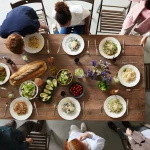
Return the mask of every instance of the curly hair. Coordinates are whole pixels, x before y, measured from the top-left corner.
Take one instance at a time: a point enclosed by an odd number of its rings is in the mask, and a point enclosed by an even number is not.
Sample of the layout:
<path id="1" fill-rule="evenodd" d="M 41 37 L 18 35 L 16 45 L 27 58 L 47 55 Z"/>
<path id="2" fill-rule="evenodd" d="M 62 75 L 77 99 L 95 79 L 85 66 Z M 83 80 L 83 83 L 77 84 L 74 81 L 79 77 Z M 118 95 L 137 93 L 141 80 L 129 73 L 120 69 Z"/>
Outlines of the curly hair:
<path id="1" fill-rule="evenodd" d="M 5 44 L 8 49 L 12 52 L 16 54 L 21 54 L 23 52 L 24 42 L 22 37 L 18 34 L 11 34 L 11 36 L 10 34 L 6 40 L 6 43 Z"/>
<path id="2" fill-rule="evenodd" d="M 146 0 L 145 5 L 146 8 L 150 10 L 150 0 Z"/>
<path id="3" fill-rule="evenodd" d="M 69 9 L 69 8 L 66 3 L 62 2 L 57 2 L 55 5 L 56 17 L 55 18 L 60 25 L 65 25 L 69 22 L 67 21 L 70 21 L 72 17 L 71 14 L 71 13 Z"/>

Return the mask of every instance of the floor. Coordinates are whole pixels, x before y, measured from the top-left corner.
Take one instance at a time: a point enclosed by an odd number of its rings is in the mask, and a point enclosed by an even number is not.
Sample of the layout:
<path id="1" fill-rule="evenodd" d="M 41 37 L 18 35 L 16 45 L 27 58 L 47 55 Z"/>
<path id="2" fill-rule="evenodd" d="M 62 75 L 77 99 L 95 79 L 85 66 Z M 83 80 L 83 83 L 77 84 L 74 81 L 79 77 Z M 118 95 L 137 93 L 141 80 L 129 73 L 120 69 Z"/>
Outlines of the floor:
<path id="1" fill-rule="evenodd" d="M 54 120 L 50 121 L 46 121 L 43 128 L 43 132 L 48 132 L 52 128 L 53 132 L 51 139 L 50 150 L 62 150 L 63 148 L 63 143 L 68 137 L 68 132 L 71 124 L 75 124 L 80 127 L 81 121 L 76 121 L 78 120 L 72 121 L 57 121 Z M 94 132 L 98 135 L 106 139 L 104 150 L 113 150 L 111 149 L 120 150 L 124 150 L 122 146 L 121 142 L 117 134 L 110 130 L 107 126 L 107 122 L 97 121 L 85 121 L 88 127 L 88 129 Z M 0 25 L 4 19 L 6 15 L 11 9 L 10 5 L 9 4 L 10 2 L 14 2 L 17 0 L 0 0 Z M 58 1 L 56 0 L 43 0 L 47 15 L 49 16 L 49 20 L 48 18 L 50 28 L 51 30 L 51 26 L 54 22 L 54 21 L 51 17 L 51 11 L 54 6 L 54 3 Z M 99 4 L 100 4 L 100 0 L 95 0 L 95 4 L 93 17 L 92 21 L 91 34 L 95 34 L 96 29 L 97 19 L 98 16 L 96 12 L 97 9 Z M 146 92 L 146 123 L 150 123 L 150 96 L 150 92 Z M 144 49 L 145 49 L 144 53 L 145 53 L 144 57 L 145 63 L 150 63 L 150 54 L 149 50 L 150 44 L 150 39 L 148 39 Z M 127 0 L 123 1 L 117 0 L 105 0 L 105 4 L 113 4 L 117 2 L 117 5 L 121 5 L 122 6 L 126 5 L 128 1 Z M 4 125 L 8 120 L 0 120 L 0 125 Z M 89 5 L 85 5 L 85 3 L 78 3 L 84 5 L 85 8 L 90 8 L 90 6 Z M 18 126 L 19 126 L 24 122 L 19 121 L 17 121 Z M 117 121 L 118 127 L 122 127 L 121 123 Z M 136 122 L 132 122 L 132 124 L 139 124 Z M 72 4 L 76 4 L 77 2 L 71 2 Z M 32 7 L 40 7 L 36 5 Z"/>

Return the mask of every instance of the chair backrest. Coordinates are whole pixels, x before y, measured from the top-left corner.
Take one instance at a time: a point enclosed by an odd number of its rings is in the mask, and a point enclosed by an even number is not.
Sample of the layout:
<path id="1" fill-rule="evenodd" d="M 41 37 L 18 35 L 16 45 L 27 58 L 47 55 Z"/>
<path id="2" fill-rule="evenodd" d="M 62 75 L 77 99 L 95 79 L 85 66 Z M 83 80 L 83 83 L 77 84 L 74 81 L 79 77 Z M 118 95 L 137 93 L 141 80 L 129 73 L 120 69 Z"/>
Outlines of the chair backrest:
<path id="1" fill-rule="evenodd" d="M 65 1 L 77 1 L 86 2 L 92 4 L 92 6 L 91 10 L 89 10 L 91 13 L 91 18 L 89 28 L 91 28 L 91 25 L 93 13 L 94 4 L 94 0 L 62 0 Z"/>
<path id="2" fill-rule="evenodd" d="M 97 13 L 99 13 L 97 26 L 96 31 L 96 35 L 98 32 L 105 33 L 110 33 L 117 34 L 121 31 L 122 25 L 126 16 L 130 9 L 132 2 L 128 2 L 130 3 L 126 6 L 121 6 L 105 5 L 103 4 L 103 0 L 102 0 L 98 8 Z M 98 29 L 99 28 L 101 29 Z"/>
<path id="3" fill-rule="evenodd" d="M 31 133 L 26 137 L 28 138 L 32 138 L 33 139 L 33 143 L 29 146 L 28 150 L 48 150 L 49 148 L 50 135 L 40 133 L 36 132 L 32 133 Z"/>
<path id="4" fill-rule="evenodd" d="M 92 4 L 94 3 L 94 0 L 62 0 L 65 1 L 81 1 L 86 2 Z"/>
<path id="5" fill-rule="evenodd" d="M 36 11 L 39 18 L 39 20 L 42 24 L 43 23 L 48 26 L 47 16 L 45 10 L 44 5 L 42 0 L 21 0 L 19 1 L 14 3 L 10 3 L 11 7 L 12 7 L 12 9 L 17 7 L 23 5 L 34 3 L 38 3 L 41 4 L 42 8 L 37 10 L 34 11 Z M 39 29 L 39 32 L 44 32 L 44 29 Z"/>

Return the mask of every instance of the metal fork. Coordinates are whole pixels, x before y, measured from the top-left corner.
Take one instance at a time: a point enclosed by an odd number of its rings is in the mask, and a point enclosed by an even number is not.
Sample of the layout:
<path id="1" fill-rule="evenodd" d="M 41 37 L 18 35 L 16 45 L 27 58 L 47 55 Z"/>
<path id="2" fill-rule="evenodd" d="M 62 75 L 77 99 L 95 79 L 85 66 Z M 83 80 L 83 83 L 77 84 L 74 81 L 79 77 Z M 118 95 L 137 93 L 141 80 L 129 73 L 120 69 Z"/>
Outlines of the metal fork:
<path id="1" fill-rule="evenodd" d="M 59 53 L 62 43 L 63 39 L 62 39 L 58 48 L 57 53 Z"/>
<path id="2" fill-rule="evenodd" d="M 96 39 L 95 40 L 95 45 L 96 51 L 96 55 L 98 55 L 98 52 Z"/>
<path id="3" fill-rule="evenodd" d="M 34 105 L 36 112 L 38 118 L 38 111 L 37 110 L 36 103 L 34 101 Z"/>
<path id="4" fill-rule="evenodd" d="M 8 104 L 9 103 L 5 103 L 5 104 L 4 117 L 6 116 L 6 115 Z"/>
<path id="5" fill-rule="evenodd" d="M 128 99 L 126 100 L 127 106 L 127 116 L 128 114 Z"/>
<path id="6" fill-rule="evenodd" d="M 54 104 L 54 109 L 53 116 L 55 116 L 56 109 L 57 105 L 57 100 Z"/>
<path id="7" fill-rule="evenodd" d="M 104 101 L 100 100 L 100 112 L 102 113 L 103 102 Z"/>
<path id="8" fill-rule="evenodd" d="M 125 49 L 124 51 L 125 45 L 125 41 L 123 39 L 122 51 L 123 56 L 125 53 Z"/>
<path id="9" fill-rule="evenodd" d="M 49 40 L 47 38 L 47 53 L 50 54 L 49 44 Z"/>
<path id="10" fill-rule="evenodd" d="M 88 39 L 88 44 L 86 54 L 90 55 L 89 48 L 89 41 Z"/>
<path id="11" fill-rule="evenodd" d="M 85 108 L 85 102 L 83 100 L 83 113 L 84 119 L 86 117 Z"/>

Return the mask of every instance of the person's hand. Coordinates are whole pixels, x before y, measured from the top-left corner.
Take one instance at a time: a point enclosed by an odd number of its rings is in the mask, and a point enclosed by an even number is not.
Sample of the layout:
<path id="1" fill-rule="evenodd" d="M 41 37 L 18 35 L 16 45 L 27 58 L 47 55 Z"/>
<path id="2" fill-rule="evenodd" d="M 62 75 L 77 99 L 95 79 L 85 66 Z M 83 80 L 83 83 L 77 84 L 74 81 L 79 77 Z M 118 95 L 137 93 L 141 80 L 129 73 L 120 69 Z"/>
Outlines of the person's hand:
<path id="1" fill-rule="evenodd" d="M 142 38 L 141 41 L 140 46 L 141 44 L 144 48 L 144 46 L 146 42 L 148 37 L 146 36 Z"/>
<path id="2" fill-rule="evenodd" d="M 86 139 L 87 138 L 92 138 L 93 135 L 87 132 L 88 133 L 85 133 L 81 134 L 81 136 L 77 139 L 81 141 L 82 141 Z"/>
<path id="3" fill-rule="evenodd" d="M 77 139 L 81 141 L 82 141 L 86 139 L 87 137 L 88 139 L 88 133 L 84 133 Z"/>
<path id="4" fill-rule="evenodd" d="M 31 145 L 33 143 L 33 139 L 31 138 L 26 138 L 26 142 L 27 142 Z"/>
<path id="5" fill-rule="evenodd" d="M 127 127 L 126 134 L 131 135 L 132 135 L 132 131 L 128 128 Z"/>

